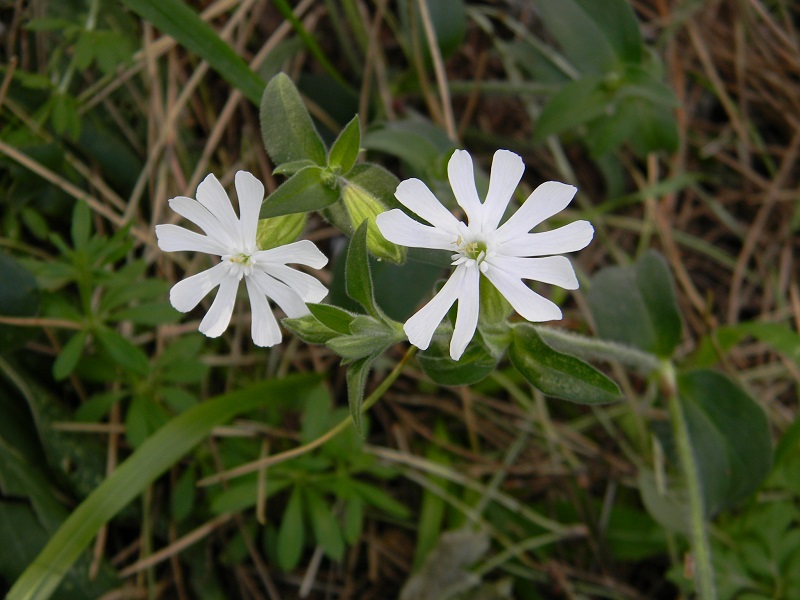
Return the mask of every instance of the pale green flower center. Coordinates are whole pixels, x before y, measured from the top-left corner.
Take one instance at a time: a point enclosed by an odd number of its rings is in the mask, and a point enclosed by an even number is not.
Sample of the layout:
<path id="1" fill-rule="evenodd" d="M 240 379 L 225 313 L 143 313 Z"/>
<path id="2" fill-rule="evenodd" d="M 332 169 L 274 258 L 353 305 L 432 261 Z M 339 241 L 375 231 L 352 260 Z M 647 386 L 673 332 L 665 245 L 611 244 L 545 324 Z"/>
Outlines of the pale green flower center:
<path id="1" fill-rule="evenodd" d="M 453 261 L 452 265 L 457 266 L 463 264 L 472 265 L 476 265 L 480 268 L 481 272 L 485 272 L 488 265 L 484 262 L 492 253 L 488 247 L 486 242 L 480 239 L 476 240 L 468 241 L 462 236 L 458 236 L 457 240 L 454 243 L 457 253 L 451 256 Z"/>
<path id="2" fill-rule="evenodd" d="M 251 254 L 245 253 L 238 253 L 236 254 L 227 255 L 222 257 L 231 275 L 235 276 L 239 279 L 252 273 L 255 262 L 254 258 Z"/>

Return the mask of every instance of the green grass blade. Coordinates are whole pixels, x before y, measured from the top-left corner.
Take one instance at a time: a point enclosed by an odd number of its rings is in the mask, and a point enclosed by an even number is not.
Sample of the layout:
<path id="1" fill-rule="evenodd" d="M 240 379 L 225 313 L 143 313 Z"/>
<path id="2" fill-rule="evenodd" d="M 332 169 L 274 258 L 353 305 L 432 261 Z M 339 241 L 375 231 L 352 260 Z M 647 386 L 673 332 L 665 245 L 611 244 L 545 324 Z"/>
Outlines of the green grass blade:
<path id="1" fill-rule="evenodd" d="M 62 579 L 102 526 L 142 492 L 149 485 L 209 435 L 213 427 L 223 424 L 235 416 L 261 406 L 273 398 L 289 395 L 300 396 L 309 391 L 318 380 L 316 376 L 303 375 L 263 382 L 242 390 L 223 395 L 196 406 L 178 416 L 156 432 L 94 491 L 85 499 L 62 525 L 31 565 L 24 571 L 7 596 L 7 600 L 46 600 L 55 591 Z"/>
<path id="2" fill-rule="evenodd" d="M 221 39 L 211 26 L 203 20 L 181 0 L 123 0 L 124 5 L 148 21 L 192 52 L 203 58 L 222 77 L 246 96 L 254 105 L 259 106 L 265 83 L 229 45 Z"/>

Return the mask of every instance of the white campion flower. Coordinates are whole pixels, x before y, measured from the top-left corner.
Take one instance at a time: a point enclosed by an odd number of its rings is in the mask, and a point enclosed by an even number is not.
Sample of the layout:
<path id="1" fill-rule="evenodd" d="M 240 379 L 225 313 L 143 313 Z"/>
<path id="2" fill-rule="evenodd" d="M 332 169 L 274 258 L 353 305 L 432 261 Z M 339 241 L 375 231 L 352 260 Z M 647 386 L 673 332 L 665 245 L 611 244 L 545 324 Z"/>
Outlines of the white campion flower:
<path id="1" fill-rule="evenodd" d="M 377 225 L 385 238 L 394 243 L 410 247 L 450 250 L 455 270 L 439 292 L 404 324 L 404 331 L 412 344 L 423 350 L 427 348 L 437 327 L 454 303 L 458 301 L 456 322 L 450 346 L 450 356 L 454 361 L 460 358 L 476 331 L 479 315 L 479 287 L 481 274 L 488 279 L 523 318 L 536 322 L 562 319 L 562 313 L 558 306 L 531 290 L 522 280 L 527 279 L 557 285 L 566 289 L 578 289 L 578 282 L 571 264 L 566 257 L 553 255 L 580 250 L 592 240 L 594 229 L 588 221 L 577 221 L 557 229 L 540 233 L 530 233 L 531 229 L 565 208 L 574 196 L 576 187 L 557 182 L 546 182 L 537 187 L 518 210 L 505 222 L 498 226 L 524 171 L 523 160 L 508 150 L 498 150 L 493 157 L 489 187 L 485 202 L 480 201 L 475 184 L 472 159 L 467 151 L 456 150 L 448 163 L 448 177 L 456 199 L 468 217 L 468 224 L 458 220 L 433 194 L 423 182 L 417 179 L 405 180 L 399 184 L 394 196 L 408 209 L 432 225 L 428 226 L 414 220 L 397 208 L 377 216 Z"/>
<path id="2" fill-rule="evenodd" d="M 251 174 L 241 170 L 234 175 L 240 215 L 238 219 L 224 188 L 211 173 L 197 187 L 197 200 L 180 196 L 169 200 L 170 208 L 202 229 L 205 236 L 176 225 L 168 224 L 156 225 L 156 233 L 160 249 L 167 252 L 180 251 L 196 251 L 219 256 L 222 260 L 212 267 L 177 283 L 170 291 L 170 303 L 180 312 L 190 312 L 214 287 L 220 288 L 208 312 L 202 320 L 198 330 L 210 337 L 218 337 L 225 331 L 230 321 L 240 280 L 244 279 L 252 311 L 252 337 L 255 345 L 267 347 L 279 343 L 282 337 L 278 324 L 267 299 L 272 299 L 288 317 L 297 318 L 310 313 L 305 302 L 320 302 L 329 292 L 315 277 L 288 267 L 287 263 L 303 264 L 319 270 L 328 260 L 311 241 L 305 240 L 266 250 L 258 250 L 256 239 L 260 209 L 264 196 L 264 186 Z"/>

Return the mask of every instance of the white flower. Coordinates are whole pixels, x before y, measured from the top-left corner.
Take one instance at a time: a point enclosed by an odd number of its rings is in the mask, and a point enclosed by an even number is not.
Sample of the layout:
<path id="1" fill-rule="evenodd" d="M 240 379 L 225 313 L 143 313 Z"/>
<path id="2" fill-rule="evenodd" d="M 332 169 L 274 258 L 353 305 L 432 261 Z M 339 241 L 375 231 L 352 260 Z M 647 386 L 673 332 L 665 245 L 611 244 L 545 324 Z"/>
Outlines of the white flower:
<path id="1" fill-rule="evenodd" d="M 433 299 L 406 322 L 404 328 L 410 342 L 422 350 L 428 347 L 434 332 L 453 304 L 458 301 L 456 322 L 450 346 L 450 355 L 453 360 L 459 359 L 476 331 L 479 315 L 479 286 L 481 274 L 488 279 L 523 318 L 535 322 L 562 319 L 562 313 L 558 306 L 531 290 L 522 280 L 529 279 L 556 285 L 566 289 L 578 289 L 578 282 L 568 258 L 553 255 L 582 249 L 591 241 L 594 229 L 588 221 L 578 221 L 554 230 L 540 233 L 529 233 L 531 229 L 565 208 L 574 196 L 577 188 L 562 183 L 546 182 L 537 187 L 518 210 L 502 225 L 498 226 L 524 171 L 524 164 L 519 156 L 507 150 L 498 150 L 494 155 L 486 201 L 481 203 L 476 190 L 472 160 L 467 151 L 456 150 L 448 163 L 448 177 L 457 201 L 468 217 L 468 224 L 460 221 L 444 207 L 422 181 L 411 178 L 400 183 L 394 195 L 404 206 L 432 225 L 427 226 L 412 219 L 397 208 L 377 216 L 378 227 L 386 239 L 397 244 L 412 247 L 448 250 L 452 252 L 452 265 L 456 267 L 449 279 Z"/>
<path id="2" fill-rule="evenodd" d="M 273 346 L 281 341 L 281 332 L 266 298 L 270 298 L 291 318 L 300 317 L 310 313 L 305 302 L 319 302 L 327 295 L 327 289 L 314 277 L 289 267 L 286 263 L 298 263 L 319 269 L 327 263 L 327 259 L 310 240 L 299 241 L 268 250 L 258 250 L 256 239 L 260 208 L 264 197 L 264 187 L 252 174 L 241 170 L 234 175 L 240 215 L 238 219 L 224 189 L 212 173 L 197 188 L 197 200 L 180 196 L 170 200 L 169 205 L 176 212 L 202 229 L 206 236 L 172 224 L 156 225 L 156 233 L 159 247 L 164 251 L 197 251 L 219 256 L 222 260 L 213 267 L 177 283 L 170 291 L 170 303 L 180 312 L 190 312 L 214 287 L 220 287 L 210 309 L 201 322 L 199 330 L 209 337 L 219 337 L 229 324 L 240 280 L 244 278 L 252 311 L 252 339 L 257 346 Z"/>

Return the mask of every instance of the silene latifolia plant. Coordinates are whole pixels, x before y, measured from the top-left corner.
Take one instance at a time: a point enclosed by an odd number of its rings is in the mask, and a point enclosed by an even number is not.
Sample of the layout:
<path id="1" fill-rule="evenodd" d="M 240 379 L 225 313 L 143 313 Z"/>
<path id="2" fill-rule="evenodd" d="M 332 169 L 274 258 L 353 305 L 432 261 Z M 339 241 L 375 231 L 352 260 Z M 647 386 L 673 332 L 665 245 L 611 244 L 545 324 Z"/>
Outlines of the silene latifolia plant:
<path id="1" fill-rule="evenodd" d="M 171 209 L 201 229 L 205 235 L 171 224 L 157 225 L 156 232 L 161 250 L 202 252 L 219 257 L 217 264 L 174 285 L 169 296 L 173 307 L 182 312 L 192 311 L 211 290 L 220 288 L 199 326 L 202 334 L 219 337 L 229 324 L 242 279 L 250 299 L 252 339 L 257 346 L 274 346 L 282 339 L 273 304 L 286 315 L 282 325 L 308 344 L 322 344 L 340 356 L 345 367 L 351 422 L 362 433 L 362 415 L 398 377 L 404 364 L 415 355 L 420 368 L 438 385 L 471 385 L 490 375 L 506 357 L 527 382 L 548 396 L 583 404 L 603 404 L 623 399 L 618 384 L 586 361 L 614 362 L 636 374 L 649 389 L 648 402 L 664 404 L 670 425 L 648 434 L 636 406 L 630 415 L 642 449 L 663 447 L 650 464 L 642 462 L 637 483 L 645 506 L 662 526 L 689 539 L 695 567 L 693 585 L 703 599 L 716 598 L 712 558 L 706 527 L 709 518 L 753 493 L 770 468 L 771 452 L 767 419 L 757 403 L 723 373 L 684 365 L 674 357 L 682 336 L 682 321 L 667 263 L 652 250 L 631 265 L 608 267 L 584 281 L 596 337 L 536 323 L 562 319 L 560 306 L 528 287 L 527 280 L 573 290 L 580 286 L 572 265 L 563 254 L 580 250 L 591 242 L 595 228 L 586 220 L 576 220 L 551 229 L 532 231 L 568 207 L 577 188 L 553 181 L 541 184 L 513 211 L 512 204 L 524 170 L 523 159 L 506 149 L 495 152 L 487 187 L 468 152 L 454 148 L 446 166 L 451 192 L 433 191 L 418 178 L 401 181 L 379 165 L 357 161 L 363 143 L 358 119 L 354 117 L 327 150 L 290 78 L 280 73 L 267 83 L 260 112 L 263 141 L 278 174 L 288 177 L 266 200 L 261 182 L 245 171 L 234 175 L 239 217 L 219 181 L 211 174 L 198 186 L 196 200 L 179 196 L 170 200 Z M 344 261 L 344 289 L 337 304 L 323 303 L 329 291 L 311 274 L 297 268 L 321 269 L 329 260 L 310 240 L 298 240 L 310 213 L 316 213 L 350 238 Z M 417 277 L 419 265 L 438 265 L 448 276 L 404 323 L 394 319 L 378 300 L 394 291 L 374 289 L 373 270 L 399 264 L 391 283 L 399 288 Z M 405 340 L 411 343 L 403 358 L 365 400 L 366 380 L 377 359 Z M 664 454 L 681 468 L 676 479 L 665 475 Z M 482 201 L 477 188 L 487 188 Z"/>

